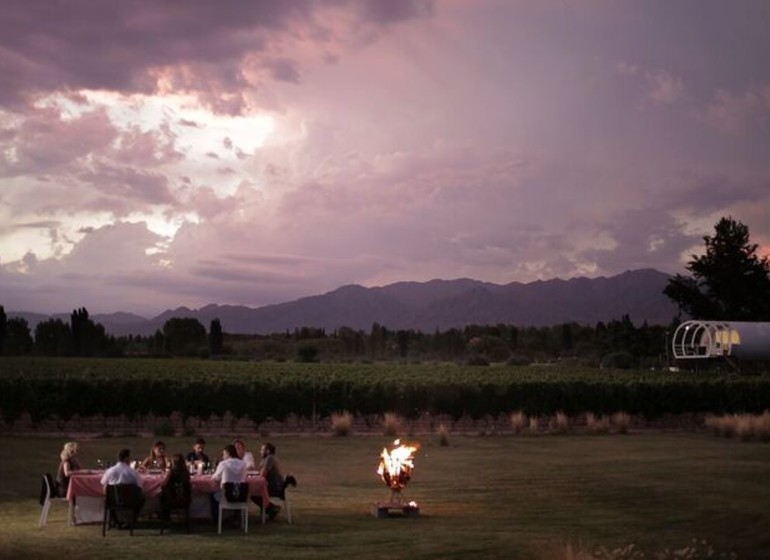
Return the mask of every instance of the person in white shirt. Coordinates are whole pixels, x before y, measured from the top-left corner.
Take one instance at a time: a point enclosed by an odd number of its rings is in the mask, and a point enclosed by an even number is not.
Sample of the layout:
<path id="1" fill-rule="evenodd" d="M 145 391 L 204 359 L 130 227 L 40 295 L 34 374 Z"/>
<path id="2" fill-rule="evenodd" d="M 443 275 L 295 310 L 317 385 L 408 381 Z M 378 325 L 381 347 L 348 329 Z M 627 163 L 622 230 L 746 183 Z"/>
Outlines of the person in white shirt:
<path id="1" fill-rule="evenodd" d="M 118 455 L 118 462 L 114 465 L 105 471 L 101 479 L 102 486 L 121 484 L 135 484 L 141 487 L 142 482 L 139 473 L 134 470 L 130 465 L 130 449 L 122 449 Z"/>
<path id="2" fill-rule="evenodd" d="M 235 439 L 233 444 L 237 452 L 237 457 L 244 461 L 246 465 L 247 470 L 256 470 L 256 465 L 255 458 L 251 452 L 246 450 L 246 447 L 242 439 Z"/>
<path id="3" fill-rule="evenodd" d="M 212 480 L 220 483 L 220 486 L 226 483 L 237 483 L 246 481 L 247 464 L 238 457 L 238 453 L 234 445 L 226 445 L 222 452 L 222 460 L 217 464 L 217 468 L 212 476 Z M 212 518 L 218 522 L 219 506 L 219 502 L 223 496 L 221 490 L 211 494 L 211 508 Z"/>
<path id="4" fill-rule="evenodd" d="M 140 476 L 130 465 L 130 449 L 122 449 L 118 454 L 118 462 L 114 465 L 105 471 L 101 479 L 101 483 L 105 488 L 105 493 L 108 486 L 124 484 L 132 484 L 141 489 L 142 481 Z M 133 513 L 134 522 L 144 504 L 145 499 L 141 492 L 137 492 L 139 499 Z M 122 528 L 127 524 L 118 518 L 114 511 L 110 513 L 112 521 Z"/>
<path id="5" fill-rule="evenodd" d="M 218 464 L 214 473 L 212 479 L 223 484 L 227 482 L 242 482 L 246 480 L 247 463 L 239 458 L 237 451 L 234 445 L 228 445 L 223 448 L 222 455 L 222 459 Z"/>

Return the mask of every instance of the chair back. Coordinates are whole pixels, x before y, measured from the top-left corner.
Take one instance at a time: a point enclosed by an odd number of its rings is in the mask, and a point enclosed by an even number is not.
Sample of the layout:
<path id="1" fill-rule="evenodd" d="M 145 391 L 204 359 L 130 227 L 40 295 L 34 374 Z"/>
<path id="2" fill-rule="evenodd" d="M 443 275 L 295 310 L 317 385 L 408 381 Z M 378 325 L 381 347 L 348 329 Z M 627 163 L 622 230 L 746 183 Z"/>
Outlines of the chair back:
<path id="1" fill-rule="evenodd" d="M 113 507 L 120 507 L 130 508 L 139 506 L 142 501 L 142 490 L 137 484 L 122 484 L 108 485 L 106 489 L 106 505 L 108 508 Z"/>
<path id="2" fill-rule="evenodd" d="M 39 502 L 41 506 L 45 505 L 52 497 L 56 496 L 55 487 L 55 483 L 51 474 L 49 473 L 45 473 L 42 478 Z"/>
<path id="3" fill-rule="evenodd" d="M 222 485 L 223 490 L 223 494 L 227 502 L 239 503 L 242 502 L 247 502 L 249 497 L 249 488 L 248 483 L 244 482 L 237 483 L 227 482 Z"/>
<path id="4" fill-rule="evenodd" d="M 191 501 L 191 484 L 189 480 L 174 480 L 162 489 L 161 496 L 161 500 L 164 506 L 168 508 L 177 509 L 188 507 Z"/>
<path id="5" fill-rule="evenodd" d="M 291 486 L 296 488 L 297 484 L 296 478 L 292 474 L 288 474 L 285 478 L 281 487 L 280 492 L 275 496 L 282 500 L 286 500 L 286 489 Z"/>

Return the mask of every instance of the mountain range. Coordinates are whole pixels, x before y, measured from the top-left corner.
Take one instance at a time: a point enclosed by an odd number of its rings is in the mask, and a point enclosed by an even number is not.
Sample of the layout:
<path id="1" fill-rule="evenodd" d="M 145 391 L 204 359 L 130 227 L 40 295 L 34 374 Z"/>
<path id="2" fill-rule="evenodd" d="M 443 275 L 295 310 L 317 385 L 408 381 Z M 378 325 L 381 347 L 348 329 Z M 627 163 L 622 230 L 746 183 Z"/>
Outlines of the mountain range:
<path id="1" fill-rule="evenodd" d="M 369 331 L 375 322 L 390 329 L 414 329 L 429 332 L 474 324 L 504 324 L 539 327 L 571 322 L 587 325 L 618 319 L 627 313 L 635 324 L 668 324 L 677 313 L 677 308 L 662 292 L 671 276 L 653 269 L 638 269 L 609 277 L 561 279 L 524 283 L 514 282 L 502 285 L 469 279 L 433 280 L 426 282 L 399 282 L 380 287 L 343 286 L 331 292 L 258 308 L 211 304 L 198 309 L 183 307 L 168 310 L 150 319 L 126 312 L 90 315 L 94 321 L 102 324 L 108 333 L 115 335 L 149 335 L 162 328 L 165 322 L 172 317 L 195 317 L 208 329 L 213 319 L 219 319 L 225 332 L 235 334 L 269 334 L 304 327 L 324 328 L 329 333 L 342 326 Z M 22 312 L 8 312 L 7 317 L 25 317 L 33 331 L 36 324 L 51 317 L 69 321 L 69 314 L 48 315 Z"/>

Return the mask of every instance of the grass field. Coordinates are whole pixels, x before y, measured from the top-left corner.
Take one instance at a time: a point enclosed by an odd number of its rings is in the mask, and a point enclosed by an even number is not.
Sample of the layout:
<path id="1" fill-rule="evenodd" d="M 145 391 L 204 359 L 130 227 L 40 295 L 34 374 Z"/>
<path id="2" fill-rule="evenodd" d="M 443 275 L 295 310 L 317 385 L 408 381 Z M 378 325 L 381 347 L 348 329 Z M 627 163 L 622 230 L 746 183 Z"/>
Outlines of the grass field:
<path id="1" fill-rule="evenodd" d="M 232 531 L 219 537 L 212 525 L 197 524 L 191 535 L 177 529 L 160 537 L 157 526 L 147 525 L 130 537 L 126 532 L 112 531 L 103 539 L 98 526 L 66 526 L 66 504 L 54 503 L 46 529 L 37 528 L 39 479 L 44 471 L 54 472 L 63 438 L 0 437 L 2 481 L 0 485 L 0 558 L 100 558 L 149 557 L 210 559 L 260 556 L 268 558 L 522 558 L 543 559 L 587 558 L 602 546 L 616 553 L 591 556 L 606 558 L 654 558 L 665 549 L 684 549 L 699 541 L 687 558 L 706 558 L 709 546 L 714 548 L 714 557 L 770 558 L 770 444 L 745 442 L 692 433 L 635 433 L 621 436 L 449 436 L 449 446 L 439 446 L 437 435 L 416 438 L 421 445 L 406 496 L 421 503 L 421 517 L 379 519 L 371 514 L 372 504 L 389 496 L 375 472 L 380 450 L 391 441 L 383 437 L 334 437 L 288 436 L 273 438 L 285 470 L 295 473 L 299 483 L 292 495 L 294 524 L 289 526 L 283 517 L 265 526 L 251 523 L 248 537 Z M 80 457 L 86 467 L 94 466 L 97 458 L 112 458 L 119 447 L 130 446 L 137 457 L 145 454 L 152 441 L 139 438 L 82 439 Z M 186 451 L 193 438 L 165 438 L 169 452 Z M 226 440 L 209 437 L 208 451 L 213 455 Z M 259 442 L 255 436 L 246 442 L 256 452 Z"/>

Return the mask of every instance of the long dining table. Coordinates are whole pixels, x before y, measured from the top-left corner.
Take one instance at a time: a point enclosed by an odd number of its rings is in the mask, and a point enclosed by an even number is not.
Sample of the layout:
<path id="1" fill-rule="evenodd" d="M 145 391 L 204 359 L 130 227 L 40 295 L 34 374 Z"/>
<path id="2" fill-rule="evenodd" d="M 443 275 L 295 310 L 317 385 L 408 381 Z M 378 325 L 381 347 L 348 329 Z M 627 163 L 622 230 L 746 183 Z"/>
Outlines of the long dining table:
<path id="1" fill-rule="evenodd" d="M 105 490 L 101 483 L 103 471 L 89 470 L 73 471 L 66 496 L 69 503 L 69 525 L 92 523 L 102 523 L 104 515 Z M 210 495 L 220 490 L 220 483 L 214 480 L 210 474 L 195 475 L 190 476 L 192 495 L 190 514 L 191 518 L 211 519 Z M 152 472 L 140 475 L 142 491 L 147 499 L 143 512 L 150 513 L 158 508 L 160 495 L 165 474 Z M 260 497 L 265 506 L 270 503 L 266 479 L 255 472 L 248 472 L 247 477 L 250 497 Z"/>

